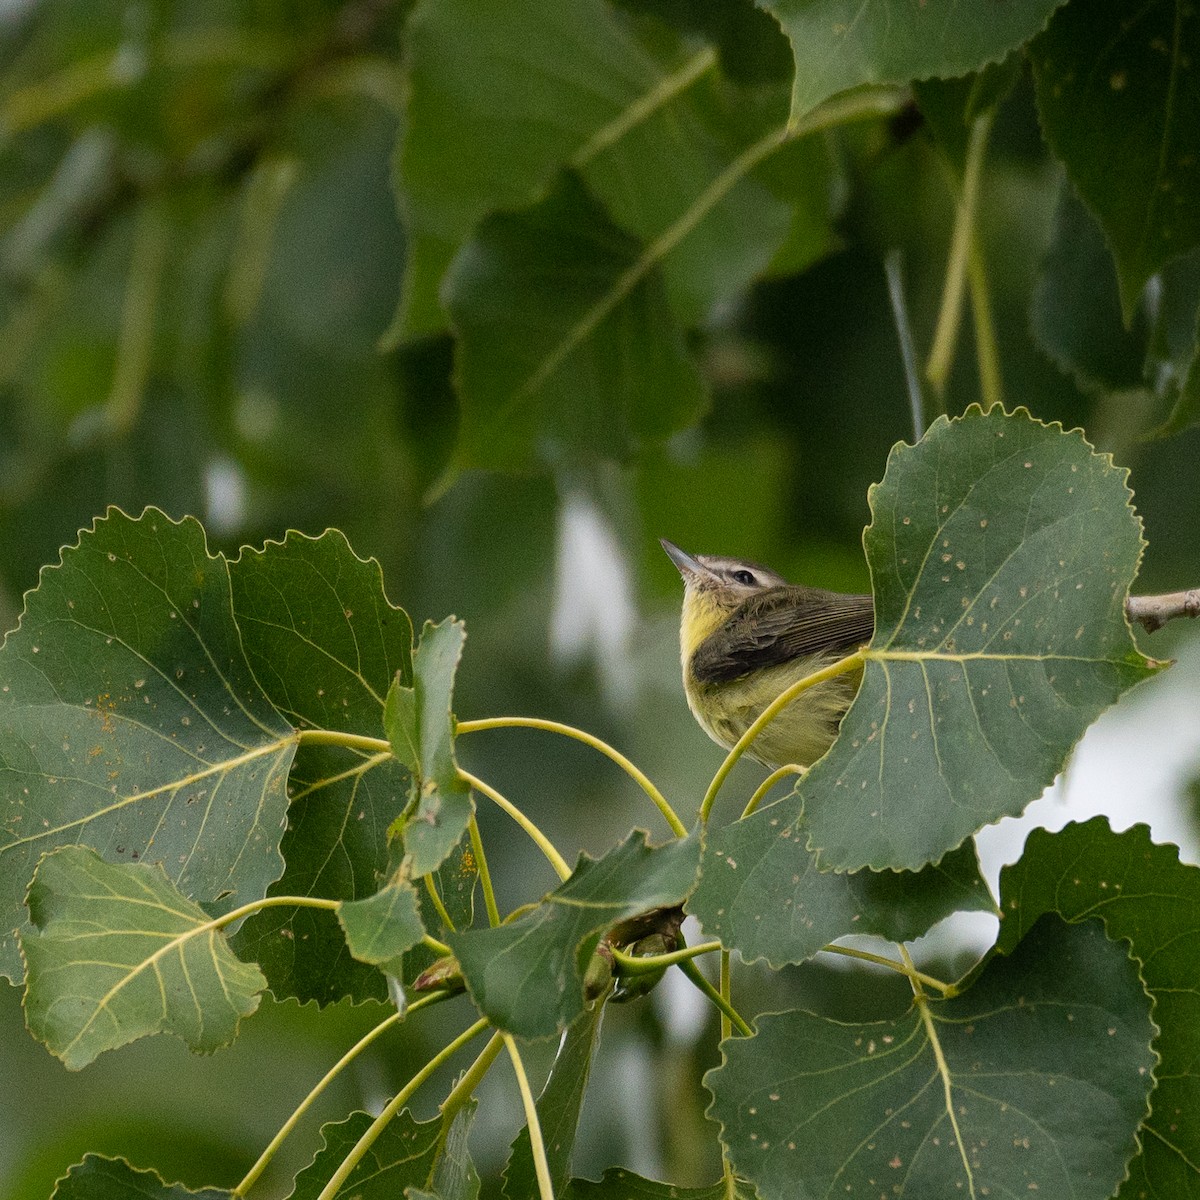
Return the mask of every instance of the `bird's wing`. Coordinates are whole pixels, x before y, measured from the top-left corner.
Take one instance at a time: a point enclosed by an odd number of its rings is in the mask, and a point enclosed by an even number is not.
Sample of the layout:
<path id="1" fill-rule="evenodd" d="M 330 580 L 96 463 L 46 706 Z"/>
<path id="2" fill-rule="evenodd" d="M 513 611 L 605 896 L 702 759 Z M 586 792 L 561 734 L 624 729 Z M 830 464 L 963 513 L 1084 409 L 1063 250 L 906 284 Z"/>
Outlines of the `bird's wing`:
<path id="1" fill-rule="evenodd" d="M 732 615 L 726 623 L 699 646 L 689 662 L 692 677 L 699 683 L 725 683 L 762 669 L 821 652 L 836 654 L 856 648 L 871 639 L 874 630 L 873 599 L 868 595 L 849 595 L 792 585 L 769 590 L 746 600 Z"/>

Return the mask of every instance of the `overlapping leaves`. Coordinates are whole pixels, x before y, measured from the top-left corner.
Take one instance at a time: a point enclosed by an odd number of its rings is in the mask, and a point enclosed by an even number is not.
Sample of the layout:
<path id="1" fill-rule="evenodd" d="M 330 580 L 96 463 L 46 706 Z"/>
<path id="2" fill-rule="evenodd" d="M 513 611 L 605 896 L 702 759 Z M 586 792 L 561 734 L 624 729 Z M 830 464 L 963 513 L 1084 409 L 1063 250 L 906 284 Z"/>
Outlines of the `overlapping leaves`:
<path id="1" fill-rule="evenodd" d="M 994 956 L 964 996 L 919 1005 L 897 1020 L 861 1025 L 842 1024 L 797 1011 L 760 1018 L 755 1037 L 726 1041 L 724 1065 L 706 1077 L 733 1166 L 756 1185 L 761 1200 L 788 1200 L 800 1194 L 876 1193 L 882 1188 L 933 1200 L 963 1195 L 1040 1194 L 1105 1200 L 1123 1179 L 1151 1088 L 1156 1057 L 1151 1049 L 1150 1003 L 1125 944 L 1109 941 L 1098 921 L 1072 926 L 1046 915 L 1008 956 Z"/>
<path id="2" fill-rule="evenodd" d="M 60 845 L 86 843 L 116 861 L 160 863 L 185 895 L 227 908 L 261 896 L 283 867 L 278 848 L 286 809 L 285 783 L 296 745 L 293 728 L 273 705 L 252 672 L 232 606 L 228 563 L 207 553 L 203 529 L 193 518 L 176 523 L 152 508 L 137 520 L 115 510 L 96 522 L 29 593 L 20 628 L 9 635 L 0 654 L 0 974 L 21 977 L 13 932 L 21 924 L 23 892 L 41 855 Z"/>

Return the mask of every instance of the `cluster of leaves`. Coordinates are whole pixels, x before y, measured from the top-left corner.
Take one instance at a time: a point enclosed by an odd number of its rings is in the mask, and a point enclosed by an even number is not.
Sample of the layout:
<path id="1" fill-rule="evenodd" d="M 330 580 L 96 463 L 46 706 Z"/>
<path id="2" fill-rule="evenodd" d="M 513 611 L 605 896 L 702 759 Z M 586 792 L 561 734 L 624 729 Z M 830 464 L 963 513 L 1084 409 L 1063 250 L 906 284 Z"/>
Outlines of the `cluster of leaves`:
<path id="1" fill-rule="evenodd" d="M 952 911 L 993 908 L 969 835 L 1037 798 L 1091 720 L 1155 666 L 1137 652 L 1122 610 L 1143 546 L 1123 474 L 1075 434 L 1019 414 L 974 409 L 892 454 L 865 539 L 876 589 L 876 637 L 858 656 L 864 680 L 832 751 L 783 799 L 729 824 L 653 846 L 636 833 L 596 860 L 583 856 L 556 889 L 501 921 L 484 871 L 489 922 L 477 922 L 473 894 L 486 857 L 473 818 L 475 790 L 513 806 L 456 766 L 452 687 L 464 639 L 460 622 L 427 623 L 413 650 L 410 619 L 386 600 L 377 565 L 357 558 L 341 534 L 288 538 L 232 560 L 210 554 L 198 522 L 111 511 L 46 571 L 0 654 L 2 971 L 25 982 L 28 1028 L 71 1068 L 144 1035 L 170 1030 L 198 1051 L 229 1043 L 263 991 L 306 1000 L 385 995 L 388 975 L 411 997 L 417 977 L 467 989 L 480 1018 L 444 1054 L 490 1026 L 496 1036 L 433 1122 L 418 1123 L 401 1108 L 432 1064 L 376 1120 L 360 1113 L 325 1129 L 326 1147 L 296 1180 L 294 1196 L 414 1194 L 471 1199 L 480 1185 L 466 1148 L 470 1092 L 504 1040 L 521 1074 L 518 1041 L 566 1033 L 548 1083 L 508 1164 L 506 1196 L 667 1197 L 674 1189 L 617 1171 L 594 1183 L 570 1179 L 570 1154 L 604 1005 L 584 983 L 602 936 L 633 916 L 685 903 L 724 948 L 777 965 L 806 961 L 848 932 L 910 940 Z M 1116 836 L 1099 821 L 1037 839 L 1001 882 L 1002 933 L 994 949 L 961 985 L 942 984 L 897 961 L 915 985 L 913 1009 L 891 1022 L 849 1026 L 799 1011 L 771 1015 L 724 1044 L 725 1061 L 707 1078 L 734 1189 L 768 1199 L 890 1182 L 927 1197 L 1038 1189 L 1098 1198 L 1194 1185 L 1197 1079 L 1188 1058 L 1186 975 L 1200 876 L 1138 830 Z M 58 1185 L 57 1200 L 109 1200 L 129 1189 L 164 1200 L 183 1194 L 123 1162 L 89 1156 Z"/>

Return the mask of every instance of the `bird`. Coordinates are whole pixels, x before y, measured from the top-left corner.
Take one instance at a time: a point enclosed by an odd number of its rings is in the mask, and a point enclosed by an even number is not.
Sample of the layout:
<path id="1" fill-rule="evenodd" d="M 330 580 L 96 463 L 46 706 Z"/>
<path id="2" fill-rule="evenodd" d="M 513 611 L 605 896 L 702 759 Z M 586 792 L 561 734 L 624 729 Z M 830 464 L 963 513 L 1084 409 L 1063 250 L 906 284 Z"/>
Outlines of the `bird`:
<path id="1" fill-rule="evenodd" d="M 730 750 L 765 708 L 793 683 L 853 652 L 872 639 L 874 627 L 873 598 L 869 595 L 851 595 L 790 583 L 771 569 L 756 563 L 731 557 L 688 554 L 666 538 L 659 541 L 685 582 L 679 635 L 684 688 L 690 710 L 704 731 L 721 746 Z M 792 765 L 807 768 L 828 750 L 861 681 L 861 666 L 804 691 L 765 726 L 745 753 L 771 769 Z"/>

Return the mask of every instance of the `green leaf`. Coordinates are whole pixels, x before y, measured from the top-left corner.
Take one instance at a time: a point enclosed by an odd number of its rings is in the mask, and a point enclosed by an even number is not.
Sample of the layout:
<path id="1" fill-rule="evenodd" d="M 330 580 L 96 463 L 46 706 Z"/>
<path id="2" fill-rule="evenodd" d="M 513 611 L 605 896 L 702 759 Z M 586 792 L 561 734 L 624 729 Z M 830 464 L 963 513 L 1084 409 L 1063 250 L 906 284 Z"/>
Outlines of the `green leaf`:
<path id="1" fill-rule="evenodd" d="M 372 733 L 380 728 L 385 697 L 394 677 L 411 682 L 412 626 L 407 614 L 387 601 L 379 563 L 356 557 L 343 534 L 332 529 L 316 539 L 294 532 L 258 551 L 247 547 L 230 565 L 234 610 L 248 660 L 272 702 L 297 727 Z M 289 780 L 288 828 L 280 846 L 287 866 L 269 894 L 313 896 L 350 902 L 373 896 L 388 865 L 386 830 L 405 807 L 408 775 L 394 759 L 333 746 L 303 745 L 297 752 Z M 357 1001 L 386 996 L 386 983 L 376 969 L 347 955 L 343 934 L 333 913 L 311 908 L 272 908 L 253 915 L 233 938 L 239 954 L 261 964 L 275 997 L 330 1003 L 349 996 Z"/>
<path id="2" fill-rule="evenodd" d="M 643 244 L 613 224 L 576 174 L 567 171 L 540 202 L 519 212 L 494 214 L 484 219 L 456 258 L 446 284 L 446 301 L 459 339 L 456 363 L 462 410 L 458 459 L 460 466 L 527 467 L 538 455 L 554 463 L 590 457 L 624 458 L 640 441 L 664 438 L 695 420 L 704 405 L 703 385 L 685 346 L 682 328 L 669 309 L 663 276 L 657 267 L 642 271 Z"/>
<path id="3" fill-rule="evenodd" d="M 915 869 L 940 858 L 985 824 L 1019 812 L 1049 785 L 1083 732 L 1121 693 L 1156 669 L 1136 649 L 1123 608 L 1142 550 L 1141 525 L 1131 506 L 1125 472 L 1092 450 L 1081 434 L 1038 422 L 1021 409 L 1013 415 L 972 406 L 960 419 L 939 418 L 917 446 L 896 445 L 883 480 L 869 492 L 873 520 L 863 535 L 875 598 L 876 623 L 860 688 L 831 750 L 801 780 L 791 798 L 748 820 L 801 822 L 823 866 Z"/>
<path id="4" fill-rule="evenodd" d="M 497 1026 L 520 1037 L 532 1039 L 550 1036 L 569 1026 L 584 1009 L 582 973 L 602 933 L 614 923 L 653 909 L 680 904 L 693 887 L 699 856 L 699 840 L 696 834 L 653 849 L 647 844 L 644 832 L 633 834 L 598 860 L 582 854 L 573 874 L 529 912 L 502 926 L 451 935 L 448 940 L 476 1005 Z"/>
<path id="5" fill-rule="evenodd" d="M 421 940 L 424 933 L 418 896 L 412 885 L 404 881 L 390 885 L 369 898 L 342 904 L 338 911 L 338 919 L 344 929 L 350 953 L 358 960 L 377 965 L 385 972 L 398 978 L 403 976 L 403 955 Z"/>
<path id="6" fill-rule="evenodd" d="M 514 0 L 500 9 L 481 9 L 467 0 L 423 0 L 410 17 L 405 41 L 410 83 L 408 124 L 394 173 L 411 240 L 402 308 L 391 336 L 420 337 L 444 328 L 437 290 L 453 257 L 478 221 L 491 212 L 521 208 L 542 194 L 562 167 L 573 166 L 619 227 L 649 243 L 689 211 L 745 146 L 784 122 L 786 89 L 757 77 L 744 92 L 728 84 L 711 49 L 668 37 L 639 40 L 622 13 L 599 0 Z M 685 322 L 702 318 L 719 297 L 734 294 L 767 265 L 788 230 L 790 193 L 808 192 L 793 179 L 781 190 L 743 174 L 670 255 L 665 269 L 672 298 Z M 749 5 L 725 6 L 725 36 L 730 45 L 752 39 L 760 54 L 783 41 L 778 31 Z M 828 225 L 828 201 L 817 223 Z"/>
<path id="7" fill-rule="evenodd" d="M 475 894 L 479 873 L 469 833 L 464 833 L 454 850 L 441 865 L 418 885 L 419 914 L 424 929 L 443 941 L 451 931 L 464 931 L 473 927 L 475 914 Z M 440 957 L 423 944 L 417 944 L 405 957 L 400 978 L 407 983 L 414 980 Z M 391 872 L 402 869 L 403 847 L 393 844 Z M 452 923 L 447 925 L 430 894 L 429 883 L 435 887 L 443 908 Z"/>
<path id="8" fill-rule="evenodd" d="M 572 1152 L 593 1058 L 598 1045 L 605 1004 L 597 1002 L 577 1017 L 567 1029 L 550 1075 L 536 1105 L 554 1194 L 559 1194 L 569 1181 Z M 504 1176 L 503 1194 L 506 1200 L 522 1200 L 538 1194 L 538 1188 L 528 1128 L 523 1128 L 514 1141 Z"/>
<path id="9" fill-rule="evenodd" d="M 564 1195 L 564 1200 L 759 1200 L 753 1186 L 741 1179 L 734 1179 L 732 1191 L 727 1190 L 726 1181 L 722 1180 L 708 1187 L 685 1188 L 646 1179 L 623 1168 L 609 1168 L 599 1181 L 573 1179 Z"/>
<path id="10" fill-rule="evenodd" d="M 773 804 L 759 821 L 738 821 L 706 834 L 699 882 L 686 907 L 700 920 L 707 936 L 718 938 L 748 961 L 764 958 L 774 967 L 808 960 L 833 940 L 850 933 L 874 934 L 902 942 L 919 936 L 944 917 L 955 911 L 995 911 L 995 903 L 980 871 L 973 841 L 947 854 L 940 863 L 912 872 L 862 870 L 850 873 L 818 870 L 816 855 L 804 849 L 803 826 L 795 826 L 782 814 L 772 817 Z"/>
<path id="11" fill-rule="evenodd" d="M 442 1122 L 437 1119 L 418 1123 L 405 1108 L 390 1121 L 335 1195 L 343 1200 L 393 1200 L 409 1187 L 427 1188 L 436 1159 Z M 311 1163 L 297 1175 L 294 1188 L 288 1200 L 315 1200 L 374 1119 L 366 1112 L 357 1112 L 342 1121 L 324 1124 L 321 1129 L 324 1144 Z"/>
<path id="12" fill-rule="evenodd" d="M 1190 66 L 1200 48 L 1200 14 L 1180 0 L 1150 0 L 1134 16 L 1101 0 L 1077 0 L 1063 8 L 1030 48 L 1043 133 L 1081 197 L 1099 220 L 1116 262 L 1123 311 L 1129 319 L 1147 280 L 1171 260 L 1200 243 L 1200 207 L 1194 201 L 1200 190 L 1200 92 L 1191 83 Z"/>
<path id="13" fill-rule="evenodd" d="M 193 1191 L 181 1185 L 164 1183 L 154 1171 L 137 1169 L 122 1159 L 107 1158 L 89 1153 L 56 1182 L 52 1200 L 233 1200 L 233 1193 L 224 1189 L 209 1188 Z"/>
<path id="14" fill-rule="evenodd" d="M 1200 997 L 1194 985 L 1200 918 L 1200 868 L 1180 862 L 1176 846 L 1153 844 L 1147 826 L 1139 825 L 1118 834 L 1100 817 L 1053 832 L 1033 830 L 1020 860 L 1001 872 L 1004 914 L 998 944 L 1003 950 L 1012 947 L 1044 912 L 1056 912 L 1071 922 L 1099 916 L 1111 938 L 1128 938 L 1143 981 L 1154 1002 L 1154 1020 L 1160 1030 L 1154 1046 L 1161 1056 L 1150 1112 L 1130 1174 L 1118 1194 L 1121 1200 L 1151 1195 L 1179 1197 L 1200 1195 L 1200 1128 L 1193 1116 L 1200 1110 L 1200 1069 L 1195 1052 L 1196 1031 L 1200 1028 Z"/>
<path id="15" fill-rule="evenodd" d="M 1133 328 L 1125 328 L 1113 260 L 1100 227 L 1066 182 L 1060 191 L 1049 248 L 1041 266 L 1030 311 L 1031 328 L 1040 346 L 1060 368 L 1071 373 L 1082 388 L 1089 390 L 1118 390 L 1142 385 L 1146 350 L 1145 320 L 1137 320 Z"/>
<path id="16" fill-rule="evenodd" d="M 477 1099 L 472 1099 L 455 1116 L 434 1169 L 432 1190 L 405 1188 L 405 1200 L 477 1200 L 480 1189 L 480 1179 L 468 1149 L 468 1137 L 478 1104 Z"/>
<path id="17" fill-rule="evenodd" d="M 835 93 L 866 83 L 906 84 L 914 79 L 961 76 L 1001 59 L 1039 32 L 1062 0 L 1018 0 L 973 12 L 970 20 L 961 20 L 949 0 L 918 4 L 898 4 L 890 0 L 868 0 L 864 5 L 850 0 L 763 0 L 764 6 L 777 16 L 792 43 L 796 66 L 791 115 L 795 121 Z"/>
<path id="18" fill-rule="evenodd" d="M 993 956 L 965 995 L 928 1005 L 928 1025 L 917 1006 L 897 1020 L 847 1025 L 797 1011 L 760 1017 L 755 1037 L 726 1040 L 724 1065 L 705 1076 L 714 1098 L 711 1108 L 736 1171 L 756 1183 L 761 1200 L 791 1200 L 800 1195 L 912 1195 L 927 1200 L 966 1196 L 1070 1196 L 1075 1200 L 1106 1200 L 1123 1178 L 1145 1113 L 1155 1065 L 1148 999 L 1125 945 L 1109 941 L 1097 921 L 1071 926 L 1047 915 L 1008 956 Z"/>
<path id="19" fill-rule="evenodd" d="M 387 695 L 384 714 L 385 729 L 394 754 L 412 773 L 412 795 L 404 829 L 404 845 L 409 858 L 409 874 L 416 879 L 437 868 L 448 857 L 464 832 L 474 810 L 469 787 L 460 776 L 454 756 L 454 719 L 452 709 L 454 679 L 465 639 L 465 625 L 448 617 L 438 625 L 427 621 L 413 657 L 413 677 L 411 687 L 398 675 Z"/>
<path id="20" fill-rule="evenodd" d="M 104 1051 L 165 1030 L 179 1035 L 194 1051 L 211 1051 L 234 1040 L 240 1020 L 254 1011 L 266 981 L 256 966 L 238 961 L 206 912 L 183 897 L 157 864 L 109 864 L 88 847 L 63 846 L 42 858 L 29 890 L 28 902 L 33 929 L 22 930 L 21 945 L 27 968 L 25 1010 L 30 1031 L 72 1070 L 82 1068 Z"/>
<path id="21" fill-rule="evenodd" d="M 227 563 L 207 553 L 202 527 L 190 517 L 177 524 L 152 508 L 136 520 L 113 508 L 62 555 L 60 566 L 43 569 L 38 588 L 28 594 L 20 628 L 8 636 L 0 658 L 0 974 L 20 978 L 14 931 L 22 919 L 21 898 L 39 857 L 59 844 L 92 844 L 110 859 L 159 862 L 183 895 L 228 909 L 262 896 L 282 867 L 278 846 L 286 809 L 285 781 L 295 747 L 295 732 L 270 704 L 250 670 L 231 605 Z"/>

